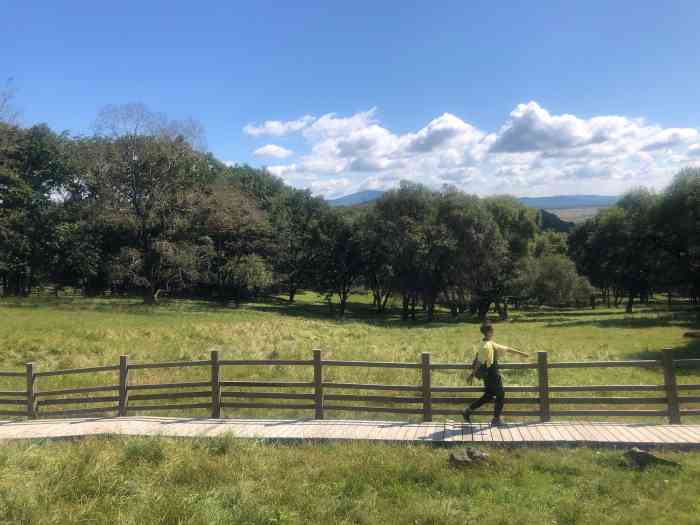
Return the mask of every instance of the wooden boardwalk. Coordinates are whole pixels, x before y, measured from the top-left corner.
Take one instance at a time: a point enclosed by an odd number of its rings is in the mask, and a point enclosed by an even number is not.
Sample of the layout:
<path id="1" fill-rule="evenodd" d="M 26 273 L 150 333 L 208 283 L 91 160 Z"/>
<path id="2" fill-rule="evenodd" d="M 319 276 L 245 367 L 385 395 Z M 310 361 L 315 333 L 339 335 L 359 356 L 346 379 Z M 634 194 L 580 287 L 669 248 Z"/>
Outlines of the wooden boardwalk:
<path id="1" fill-rule="evenodd" d="M 105 435 L 147 436 L 209 437 L 229 434 L 235 437 L 283 441 L 309 440 L 314 441 L 333 441 L 358 440 L 445 445 L 474 444 L 509 446 L 572 446 L 576 445 L 616 447 L 637 446 L 641 447 L 700 448 L 700 425 L 658 425 L 642 423 L 602 423 L 580 422 L 512 423 L 502 427 L 492 427 L 485 424 L 466 424 L 446 422 L 410 423 L 395 421 L 327 420 L 306 420 L 217 419 L 132 416 L 117 418 L 88 418 L 14 421 L 0 421 L 0 441 L 30 439 L 66 439 Z"/>

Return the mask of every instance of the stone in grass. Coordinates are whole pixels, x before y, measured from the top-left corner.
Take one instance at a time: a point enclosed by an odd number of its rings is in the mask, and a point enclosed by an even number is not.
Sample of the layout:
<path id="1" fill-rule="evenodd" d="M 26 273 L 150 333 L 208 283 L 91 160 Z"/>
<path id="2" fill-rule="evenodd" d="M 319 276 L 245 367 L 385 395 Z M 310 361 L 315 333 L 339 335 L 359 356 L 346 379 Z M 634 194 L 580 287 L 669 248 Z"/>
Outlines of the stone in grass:
<path id="1" fill-rule="evenodd" d="M 679 463 L 661 458 L 647 451 L 642 450 L 636 447 L 634 447 L 626 452 L 624 456 L 629 464 L 634 467 L 645 468 L 648 466 L 658 465 L 678 468 L 681 466 Z"/>
<path id="2" fill-rule="evenodd" d="M 468 447 L 467 448 L 454 451 L 449 454 L 448 462 L 450 466 L 459 468 L 481 463 L 489 459 L 489 454 L 474 448 Z"/>
<path id="3" fill-rule="evenodd" d="M 691 331 L 683 334 L 683 337 L 690 338 L 700 338 L 700 331 Z"/>

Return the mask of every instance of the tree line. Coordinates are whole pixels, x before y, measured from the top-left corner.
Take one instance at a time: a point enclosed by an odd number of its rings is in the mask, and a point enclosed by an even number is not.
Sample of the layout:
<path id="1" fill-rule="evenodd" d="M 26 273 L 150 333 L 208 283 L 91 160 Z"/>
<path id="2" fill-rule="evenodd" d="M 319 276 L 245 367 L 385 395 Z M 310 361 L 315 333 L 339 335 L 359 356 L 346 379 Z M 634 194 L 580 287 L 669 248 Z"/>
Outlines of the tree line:
<path id="1" fill-rule="evenodd" d="M 234 302 L 266 293 L 284 293 L 292 303 L 300 289 L 321 292 L 336 315 L 344 315 L 350 295 L 357 290 L 369 290 L 378 314 L 395 301 L 407 320 L 422 310 L 431 320 L 439 306 L 457 315 L 465 311 L 483 318 L 492 306 L 506 318 L 509 304 L 527 301 L 555 305 L 588 305 L 596 286 L 605 293 L 647 294 L 662 282 L 664 258 L 631 256 L 634 243 L 643 242 L 651 227 L 645 218 L 652 208 L 656 221 L 677 220 L 654 237 L 679 273 L 663 285 L 679 287 L 697 283 L 697 227 L 692 249 L 683 234 L 693 229 L 678 213 L 682 196 L 692 186 L 697 195 L 697 172 L 682 174 L 663 198 L 639 191 L 626 196 L 619 206 L 578 227 L 570 236 L 547 228 L 546 217 L 507 196 L 480 198 L 447 186 L 437 191 L 406 181 L 370 205 L 351 208 L 334 208 L 305 190 L 294 189 L 264 170 L 243 165 L 227 166 L 205 150 L 202 129 L 195 121 L 172 121 L 138 104 L 105 107 L 98 117 L 93 136 L 58 134 L 43 124 L 25 128 L 6 120 L 0 123 L 0 287 L 4 295 L 26 295 L 40 287 L 80 289 L 86 295 L 139 293 L 151 305 L 163 294 Z M 659 269 L 652 279 L 645 264 Z M 624 222 L 623 234 L 615 228 Z"/>
<path id="2" fill-rule="evenodd" d="M 647 301 L 654 292 L 667 292 L 669 302 L 674 294 L 689 298 L 692 304 L 700 304 L 700 168 L 686 168 L 679 172 L 668 187 L 659 194 L 643 187 L 625 194 L 616 205 L 599 213 L 593 218 L 578 226 L 569 236 L 569 251 L 580 272 L 588 277 L 593 285 L 599 289 L 608 306 L 625 301 L 627 311 L 631 311 L 635 300 Z"/>

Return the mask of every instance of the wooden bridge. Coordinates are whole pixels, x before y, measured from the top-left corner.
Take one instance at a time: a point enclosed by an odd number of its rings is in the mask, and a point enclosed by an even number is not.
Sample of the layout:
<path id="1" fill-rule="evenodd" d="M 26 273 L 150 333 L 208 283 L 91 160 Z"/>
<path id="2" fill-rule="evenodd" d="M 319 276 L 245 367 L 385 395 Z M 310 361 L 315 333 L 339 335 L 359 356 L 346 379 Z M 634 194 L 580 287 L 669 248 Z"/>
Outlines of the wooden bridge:
<path id="1" fill-rule="evenodd" d="M 504 370 L 533 369 L 537 375 L 537 385 L 508 386 L 506 417 L 526 421 L 499 428 L 434 421 L 440 417 L 459 417 L 464 406 L 480 395 L 481 386 L 442 386 L 435 383 L 436 371 L 467 371 L 468 363 L 432 363 L 430 353 L 423 353 L 419 362 L 379 362 L 324 359 L 320 350 L 314 350 L 310 360 L 270 359 L 221 359 L 218 351 L 212 351 L 209 360 L 135 363 L 122 355 L 119 364 L 60 370 L 40 370 L 32 363 L 27 363 L 24 371 L 0 371 L 0 381 L 15 388 L 0 391 L 0 417 L 14 418 L 0 425 L 0 438 L 87 435 L 97 433 L 155 434 L 181 432 L 185 435 L 206 435 L 212 432 L 268 439 L 371 439 L 443 443 L 464 442 L 543 444 L 556 443 L 661 445 L 674 444 L 697 445 L 699 426 L 681 424 L 683 418 L 700 416 L 700 384 L 677 383 L 677 367 L 700 367 L 700 359 L 674 359 L 673 351 L 665 348 L 660 359 L 616 361 L 549 362 L 547 352 L 538 352 L 537 363 L 509 363 L 500 365 Z M 550 369 L 587 368 L 600 369 L 623 367 L 655 368 L 660 371 L 658 384 L 592 385 L 550 385 Z M 335 367 L 348 367 L 416 370 L 414 384 L 365 384 L 328 381 L 325 376 Z M 242 366 L 292 367 L 307 367 L 310 376 L 307 381 L 225 379 L 229 369 Z M 207 379 L 175 383 L 145 383 L 139 370 L 205 368 Z M 58 377 L 64 386 L 72 386 L 65 377 L 90 373 L 94 378 L 115 375 L 114 380 L 98 385 L 56 389 L 41 388 L 43 378 Z M 389 414 L 404 419 L 418 419 L 422 422 L 328 420 L 329 413 Z M 253 409 L 267 417 L 271 411 L 289 411 L 296 420 L 241 419 Z M 164 411 L 188 418 L 148 418 L 144 415 Z M 590 418 L 640 421 L 644 423 L 583 422 Z M 46 422 L 41 419 L 84 417 L 102 418 Z M 651 419 L 660 419 L 661 426 L 645 423 Z M 486 410 L 475 415 L 489 415 Z"/>
<path id="2" fill-rule="evenodd" d="M 700 449 L 700 425 L 668 425 L 564 422 L 548 423 L 517 423 L 496 427 L 480 424 L 464 424 L 449 422 L 408 423 L 397 421 L 321 420 L 302 420 L 174 418 L 129 416 L 124 418 L 90 418 L 51 420 L 11 421 L 0 422 L 0 441 L 23 439 L 70 439 L 104 435 L 182 437 L 211 437 L 227 435 L 238 438 L 248 438 L 275 441 L 336 441 L 359 440 L 414 444 L 455 445 L 474 444 L 504 446 L 572 446 L 619 447 L 633 446 L 650 448 L 657 447 L 680 449 Z"/>

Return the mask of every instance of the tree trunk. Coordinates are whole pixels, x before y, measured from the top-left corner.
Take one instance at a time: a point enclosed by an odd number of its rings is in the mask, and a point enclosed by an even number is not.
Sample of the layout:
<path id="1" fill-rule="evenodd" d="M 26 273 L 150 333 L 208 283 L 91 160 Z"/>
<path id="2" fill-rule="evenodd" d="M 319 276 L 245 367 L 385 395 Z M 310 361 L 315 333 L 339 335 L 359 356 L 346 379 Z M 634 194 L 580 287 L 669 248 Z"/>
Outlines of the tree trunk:
<path id="1" fill-rule="evenodd" d="M 148 287 L 144 292 L 144 304 L 149 305 L 153 305 L 157 304 L 160 291 L 157 287 Z"/>
<path id="2" fill-rule="evenodd" d="M 633 305 L 634 299 L 635 294 L 631 292 L 629 294 L 627 303 L 626 308 L 626 313 L 632 313 L 633 309 Z"/>
<path id="3" fill-rule="evenodd" d="M 495 304 L 501 321 L 504 321 L 508 319 L 508 307 L 507 303 L 501 303 L 498 301 L 496 301 Z"/>
<path id="4" fill-rule="evenodd" d="M 479 302 L 478 307 L 478 312 L 479 318 L 481 321 L 485 321 L 487 317 L 487 315 L 491 305 L 491 301 L 489 301 L 483 300 Z"/>

